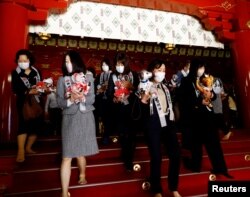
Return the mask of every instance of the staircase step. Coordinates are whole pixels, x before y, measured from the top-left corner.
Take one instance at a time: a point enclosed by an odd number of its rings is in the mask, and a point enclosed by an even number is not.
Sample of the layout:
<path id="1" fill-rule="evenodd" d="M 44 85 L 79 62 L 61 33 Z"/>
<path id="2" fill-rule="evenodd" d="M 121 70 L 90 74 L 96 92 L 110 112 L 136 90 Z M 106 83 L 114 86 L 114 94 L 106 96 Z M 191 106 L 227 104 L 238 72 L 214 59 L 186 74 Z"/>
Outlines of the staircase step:
<path id="1" fill-rule="evenodd" d="M 21 169 L 22 170 L 28 169 L 33 170 L 51 168 L 56 168 L 60 166 L 61 160 L 61 152 L 51 150 L 50 153 L 48 148 L 47 152 L 39 150 L 37 154 L 28 155 L 24 163 L 20 165 L 16 165 L 15 168 L 17 170 Z M 94 156 L 88 157 L 87 161 L 89 165 L 105 163 L 120 162 L 120 149 L 119 145 L 115 144 L 114 143 L 113 148 L 109 148 L 108 146 L 100 148 L 100 152 Z M 222 146 L 224 154 L 231 153 L 239 153 L 243 152 L 247 153 L 250 149 L 250 140 L 236 140 L 234 141 L 230 141 L 222 142 Z M 138 160 L 145 160 L 149 159 L 148 149 L 145 144 L 141 143 L 137 145 L 135 153 L 135 157 Z M 2 157 L 6 163 L 13 163 L 8 166 L 14 166 L 15 162 L 15 155 L 11 155 L 7 156 L 0 156 L 0 162 Z M 204 149 L 204 155 L 208 154 Z M 1 171 L 1 166 L 0 169 Z"/>
<path id="2" fill-rule="evenodd" d="M 135 178 L 133 179 L 128 179 L 120 181 L 115 181 L 95 183 L 90 183 L 83 185 L 71 186 L 70 189 L 71 196 L 90 196 L 115 197 L 139 197 L 148 197 L 152 196 L 149 190 L 146 191 L 142 189 L 142 185 L 146 180 L 143 178 Z M 198 173 L 186 173 L 180 175 L 179 191 L 182 195 L 187 197 L 196 196 L 207 196 L 208 180 L 209 175 L 210 175 L 209 171 Z M 56 188 L 50 189 L 45 189 L 15 193 L 7 193 L 3 196 L 33 197 L 43 197 L 41 196 L 53 197 L 60 196 L 61 191 L 60 187 Z M 243 168 L 239 168 L 231 169 L 231 174 L 236 177 L 240 180 L 249 180 L 250 167 Z M 164 194 L 168 193 L 167 184 L 167 176 L 162 176 L 162 183 Z M 218 180 L 225 180 L 225 179 L 218 177 L 217 181 Z"/>
<path id="3" fill-rule="evenodd" d="M 84 185 L 78 185 L 77 181 L 78 177 L 78 170 L 75 158 L 72 163 L 72 170 L 70 186 L 70 191 L 73 196 L 88 196 L 92 195 L 106 197 L 148 197 L 153 195 L 148 191 L 142 190 L 141 185 L 149 175 L 149 156 L 147 146 L 142 135 L 136 137 L 138 141 L 135 153 L 135 159 L 134 164 L 141 164 L 141 171 L 128 173 L 121 162 L 120 157 L 120 144 L 111 142 L 108 146 L 101 145 L 101 137 L 97 138 L 99 145 L 100 153 L 96 155 L 87 157 L 87 176 L 88 184 Z M 60 196 L 61 186 L 60 181 L 61 145 L 61 136 L 51 137 L 52 138 L 45 137 L 38 140 L 34 148 L 39 153 L 26 156 L 26 161 L 22 164 L 17 165 L 15 161 L 16 153 L 16 148 L 0 150 L 0 173 L 2 172 L 12 176 L 0 178 L 0 184 L 2 180 L 11 182 L 4 191 L 4 196 L 37 197 L 43 196 L 52 197 Z M 234 136 L 228 141 L 221 142 L 229 172 L 236 178 L 233 180 L 249 180 L 250 166 L 249 161 L 245 161 L 245 155 L 249 154 L 250 146 L 250 136 L 248 132 L 244 132 L 234 131 Z M 207 196 L 207 188 L 209 173 L 211 167 L 210 162 L 204 150 L 203 168 L 201 173 L 193 173 L 185 169 L 181 165 L 180 184 L 180 193 L 184 196 Z M 168 160 L 164 155 L 162 165 L 162 180 L 165 192 L 167 190 L 167 182 L 166 184 Z M 220 180 L 224 180 L 226 178 L 220 177 L 216 177 Z M 178 134 L 179 139 L 182 137 Z"/>
<path id="4" fill-rule="evenodd" d="M 39 170 L 32 170 L 18 171 L 14 173 L 13 187 L 10 191 L 11 193 L 15 193 L 27 191 L 48 189 L 59 188 L 60 186 L 60 171 L 59 167 L 55 168 Z M 134 162 L 141 165 L 141 171 L 137 172 L 133 172 L 129 173 L 125 171 L 123 164 L 121 162 L 117 163 L 112 162 L 108 164 L 87 165 L 87 175 L 88 183 L 112 182 L 113 181 L 121 181 L 135 178 L 136 179 L 145 179 L 149 174 L 149 160 L 144 161 L 140 160 Z M 240 167 L 249 167 L 249 162 L 244 160 L 245 153 L 239 154 L 231 154 L 225 155 L 227 162 L 228 168 L 232 169 Z M 78 169 L 75 165 L 72 169 L 71 180 L 70 185 L 73 186 L 79 185 L 77 184 L 78 174 Z M 210 162 L 207 156 L 204 156 L 203 163 L 203 167 L 202 171 L 209 171 L 211 168 Z M 162 174 L 167 175 L 168 162 L 169 160 L 165 157 L 162 164 Z M 181 170 L 181 174 L 190 173 L 190 172 L 182 167 Z M 23 179 L 27 183 L 24 185 L 18 185 Z M 49 182 L 47 181 L 49 176 Z"/>

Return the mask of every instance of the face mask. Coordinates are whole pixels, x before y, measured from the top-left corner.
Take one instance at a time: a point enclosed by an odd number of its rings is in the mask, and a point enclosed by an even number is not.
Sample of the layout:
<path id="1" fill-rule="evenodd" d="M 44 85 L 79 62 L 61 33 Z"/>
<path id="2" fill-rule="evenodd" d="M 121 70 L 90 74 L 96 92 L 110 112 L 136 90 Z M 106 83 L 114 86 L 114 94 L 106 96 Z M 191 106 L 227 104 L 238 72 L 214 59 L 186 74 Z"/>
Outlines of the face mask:
<path id="1" fill-rule="evenodd" d="M 197 72 L 197 77 L 201 77 L 204 73 L 205 69 L 203 68 L 199 68 Z"/>
<path id="2" fill-rule="evenodd" d="M 102 68 L 103 71 L 105 72 L 109 71 L 109 66 L 107 64 L 103 63 Z"/>
<path id="3" fill-rule="evenodd" d="M 124 72 L 124 66 L 116 66 L 116 71 L 121 74 Z"/>
<path id="4" fill-rule="evenodd" d="M 159 83 L 163 81 L 165 78 L 165 72 L 155 72 L 154 76 L 155 74 L 154 79 L 154 80 Z"/>
<path id="5" fill-rule="evenodd" d="M 70 73 L 73 71 L 73 67 L 71 63 L 66 63 L 66 67 L 69 74 Z"/>
<path id="6" fill-rule="evenodd" d="M 220 87 L 213 87 L 213 90 L 215 94 L 221 94 L 222 90 Z"/>
<path id="7" fill-rule="evenodd" d="M 21 69 L 26 70 L 28 67 L 29 69 L 29 62 L 22 62 L 18 63 L 18 65 Z"/>

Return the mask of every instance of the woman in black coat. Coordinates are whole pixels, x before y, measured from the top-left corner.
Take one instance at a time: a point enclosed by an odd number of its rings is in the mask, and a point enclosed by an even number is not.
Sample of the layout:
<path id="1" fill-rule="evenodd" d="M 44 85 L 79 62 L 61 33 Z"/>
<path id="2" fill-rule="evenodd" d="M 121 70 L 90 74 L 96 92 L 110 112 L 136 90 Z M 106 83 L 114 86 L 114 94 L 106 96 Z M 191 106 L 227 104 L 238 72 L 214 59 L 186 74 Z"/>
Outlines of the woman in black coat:
<path id="1" fill-rule="evenodd" d="M 163 61 L 159 60 L 155 60 L 149 64 L 147 70 L 153 74 L 152 80 L 152 84 L 150 88 L 149 94 L 144 94 L 141 99 L 143 112 L 142 112 L 146 126 L 145 133 L 150 156 L 150 177 L 151 189 L 155 197 L 162 197 L 161 174 L 162 153 L 162 149 L 161 144 L 163 144 L 169 158 L 168 173 L 168 188 L 172 194 L 173 197 L 181 197 L 178 191 L 179 176 L 180 164 L 180 148 L 175 130 L 174 129 L 174 116 L 173 107 L 169 91 L 165 83 L 165 73 L 166 67 Z"/>
<path id="2" fill-rule="evenodd" d="M 16 96 L 16 102 L 18 118 L 18 122 L 17 141 L 18 148 L 16 162 L 23 162 L 25 159 L 25 153 L 30 154 L 35 153 L 32 148 L 32 146 L 36 140 L 38 131 L 42 126 L 43 122 L 42 114 L 36 118 L 30 120 L 26 120 L 23 113 L 23 109 L 25 98 L 27 94 L 31 94 L 36 95 L 36 99 L 40 102 L 39 97 L 39 92 L 34 87 L 41 79 L 40 73 L 38 71 L 34 66 L 34 59 L 30 51 L 24 49 L 20 49 L 16 54 L 15 61 L 17 65 L 16 69 L 12 71 L 12 88 L 13 92 Z"/>
<path id="3" fill-rule="evenodd" d="M 111 109 L 113 113 L 113 117 L 114 121 L 113 122 L 115 130 L 118 133 L 121 146 L 121 158 L 127 170 L 130 171 L 133 169 L 133 157 L 135 149 L 135 141 L 136 137 L 135 124 L 131 116 L 132 108 L 136 98 L 135 94 L 135 90 L 136 90 L 139 82 L 138 75 L 130 70 L 128 59 L 124 53 L 118 53 L 115 58 L 115 69 L 110 76 L 106 93 L 108 98 L 111 102 Z"/>
<path id="4" fill-rule="evenodd" d="M 189 144 L 189 148 L 192 156 L 184 161 L 184 165 L 189 169 L 195 172 L 201 172 L 202 162 L 202 148 L 203 144 L 205 147 L 212 166 L 212 173 L 217 174 L 221 174 L 229 178 L 232 177 L 228 174 L 228 170 L 225 161 L 222 148 L 220 142 L 219 133 L 215 126 L 214 118 L 214 114 L 213 110 L 208 110 L 209 103 L 198 90 L 196 84 L 196 80 L 200 78 L 204 77 L 205 69 L 205 64 L 201 61 L 196 59 L 191 62 L 190 72 L 188 76 L 182 80 L 178 97 L 180 104 L 181 118 L 182 126 L 184 134 L 182 139 L 184 144 Z M 216 99 L 216 94 L 212 93 L 212 99 Z"/>

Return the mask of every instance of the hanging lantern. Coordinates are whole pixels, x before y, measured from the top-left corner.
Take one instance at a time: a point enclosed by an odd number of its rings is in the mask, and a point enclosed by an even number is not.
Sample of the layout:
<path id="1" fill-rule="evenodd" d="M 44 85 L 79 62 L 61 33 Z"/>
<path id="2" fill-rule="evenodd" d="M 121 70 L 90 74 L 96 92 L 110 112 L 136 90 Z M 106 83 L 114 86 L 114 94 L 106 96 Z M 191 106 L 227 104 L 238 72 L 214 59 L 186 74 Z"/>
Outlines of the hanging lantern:
<path id="1" fill-rule="evenodd" d="M 168 50 L 173 50 L 175 47 L 175 45 L 170 43 L 166 43 L 165 45 L 165 49 Z"/>
<path id="2" fill-rule="evenodd" d="M 41 40 L 45 40 L 45 41 L 50 39 L 51 37 L 51 35 L 47 33 L 43 32 L 39 32 L 38 35 L 38 36 Z"/>

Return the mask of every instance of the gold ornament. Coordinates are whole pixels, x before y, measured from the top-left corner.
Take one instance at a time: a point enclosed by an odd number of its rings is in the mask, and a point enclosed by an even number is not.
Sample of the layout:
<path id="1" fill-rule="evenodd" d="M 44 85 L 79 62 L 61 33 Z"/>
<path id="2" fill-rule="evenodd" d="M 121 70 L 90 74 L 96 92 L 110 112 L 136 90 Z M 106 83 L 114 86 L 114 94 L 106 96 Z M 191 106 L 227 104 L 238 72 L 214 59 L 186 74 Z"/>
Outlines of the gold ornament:
<path id="1" fill-rule="evenodd" d="M 246 25 L 250 30 L 250 21 L 249 19 L 246 23 Z"/>
<path id="2" fill-rule="evenodd" d="M 140 164 L 136 164 L 133 166 L 133 170 L 136 172 L 140 171 L 141 169 L 141 168 Z"/>
<path id="3" fill-rule="evenodd" d="M 216 175 L 214 174 L 210 174 L 209 177 L 210 182 L 211 181 L 215 181 L 216 179 Z"/>
<path id="4" fill-rule="evenodd" d="M 148 181 L 144 181 L 142 184 L 142 189 L 145 190 L 149 190 L 151 186 L 151 185 Z"/>
<path id="5" fill-rule="evenodd" d="M 112 140 L 113 143 L 117 143 L 118 142 L 118 138 L 117 137 L 113 137 Z"/>
<path id="6" fill-rule="evenodd" d="M 250 161 L 250 155 L 246 154 L 248 155 L 245 155 L 244 159 L 245 157 L 245 161 Z"/>

